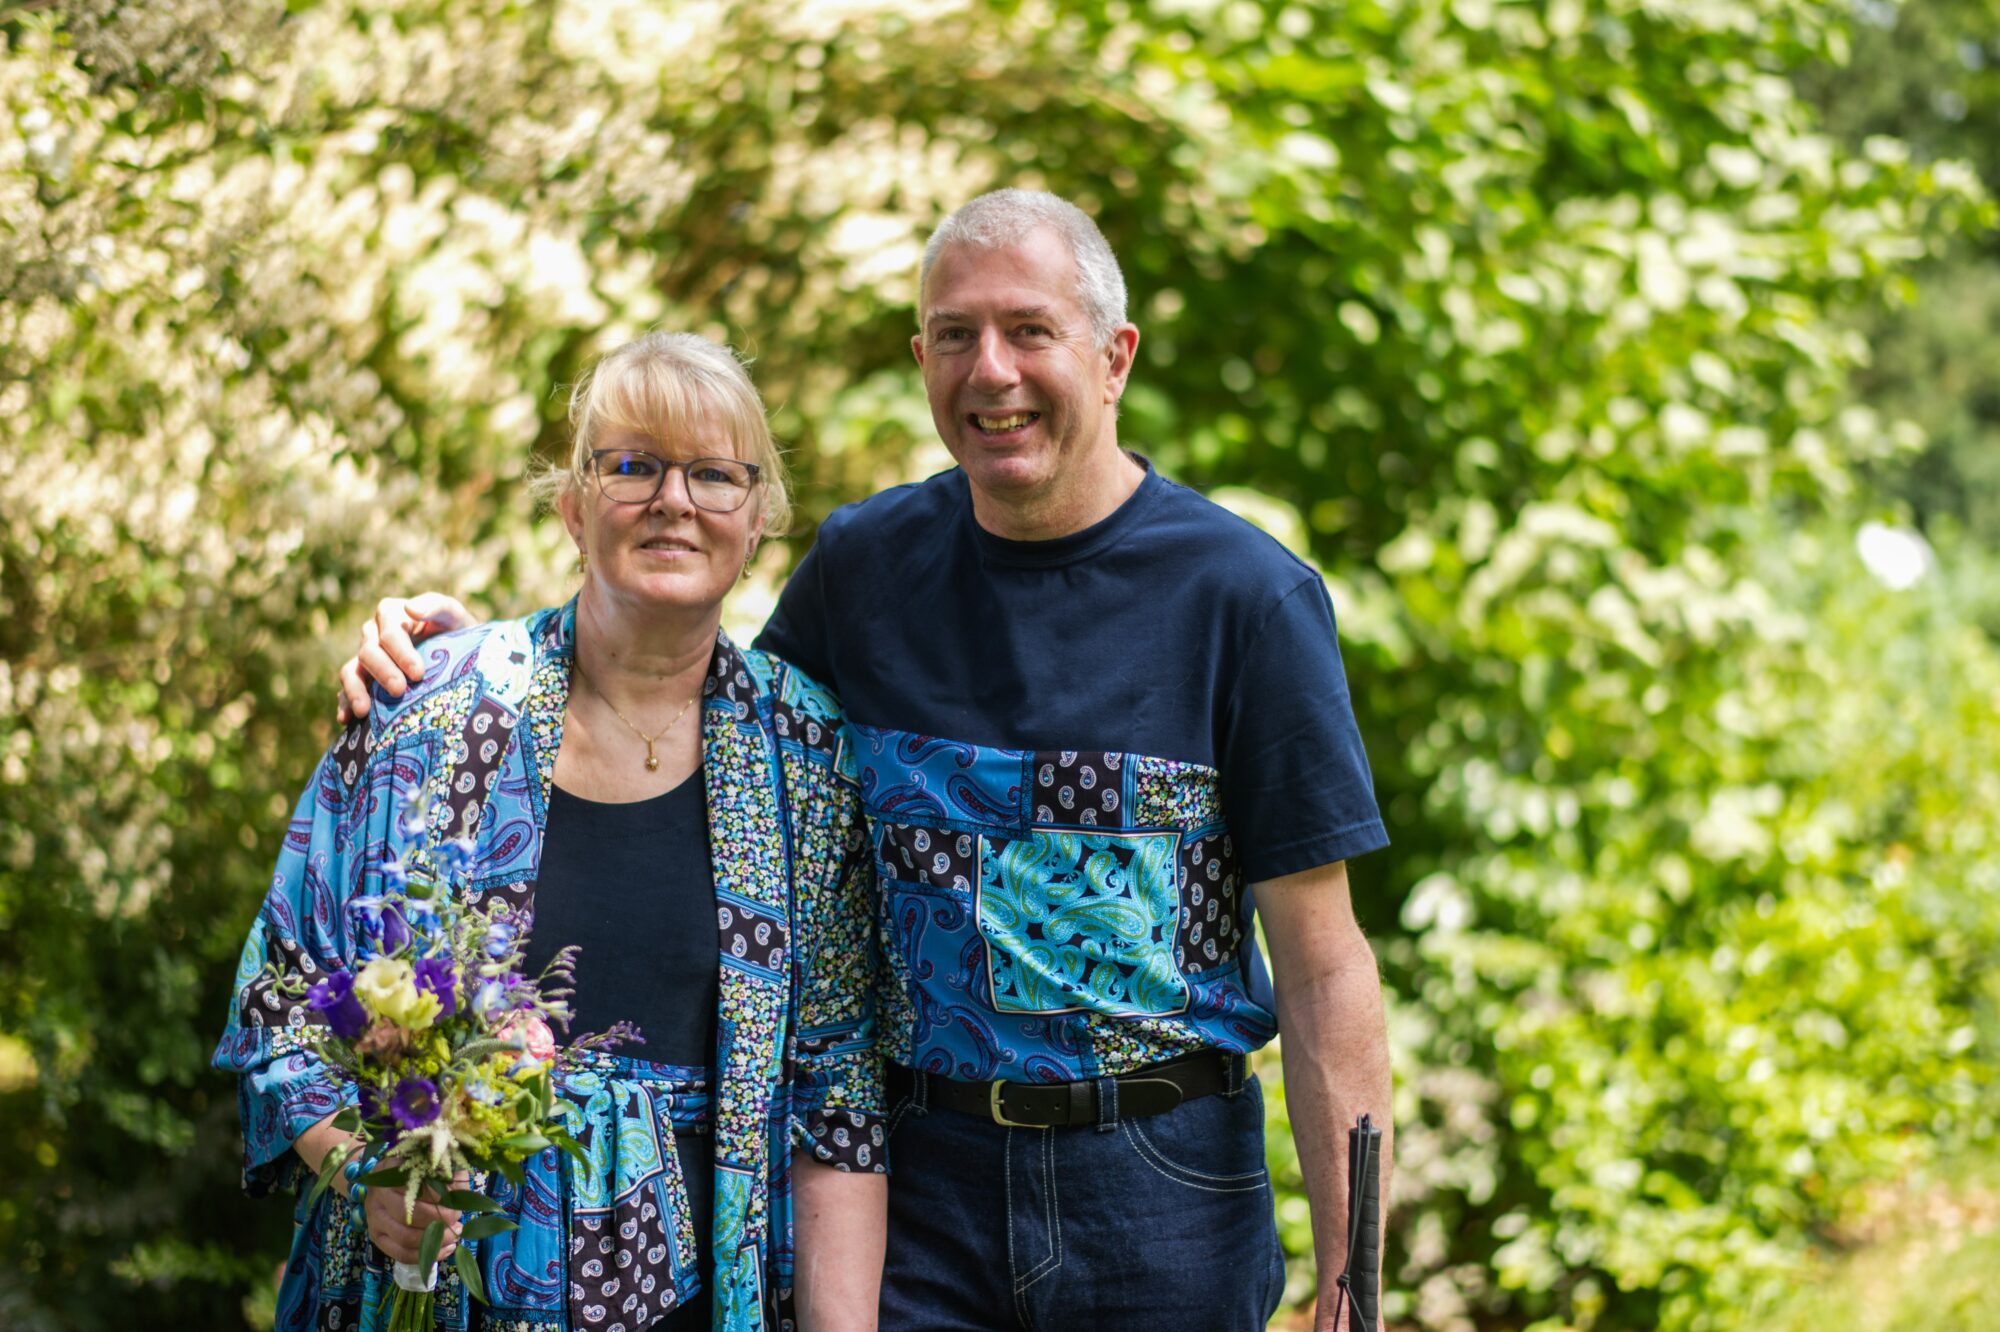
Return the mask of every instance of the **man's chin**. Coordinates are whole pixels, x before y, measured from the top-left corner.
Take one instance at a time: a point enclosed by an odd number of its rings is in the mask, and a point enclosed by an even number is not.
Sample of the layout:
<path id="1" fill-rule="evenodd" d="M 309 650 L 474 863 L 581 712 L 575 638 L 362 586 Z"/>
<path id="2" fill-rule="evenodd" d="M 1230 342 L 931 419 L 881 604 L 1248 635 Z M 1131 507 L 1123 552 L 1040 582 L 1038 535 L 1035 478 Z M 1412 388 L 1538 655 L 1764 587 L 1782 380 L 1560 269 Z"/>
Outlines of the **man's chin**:
<path id="1" fill-rule="evenodd" d="M 1009 497 L 1031 493 L 1045 486 L 1050 478 L 1047 458 L 1039 451 L 1000 450 L 975 439 L 954 451 L 956 458 L 971 484 L 983 492 L 1000 497 Z"/>

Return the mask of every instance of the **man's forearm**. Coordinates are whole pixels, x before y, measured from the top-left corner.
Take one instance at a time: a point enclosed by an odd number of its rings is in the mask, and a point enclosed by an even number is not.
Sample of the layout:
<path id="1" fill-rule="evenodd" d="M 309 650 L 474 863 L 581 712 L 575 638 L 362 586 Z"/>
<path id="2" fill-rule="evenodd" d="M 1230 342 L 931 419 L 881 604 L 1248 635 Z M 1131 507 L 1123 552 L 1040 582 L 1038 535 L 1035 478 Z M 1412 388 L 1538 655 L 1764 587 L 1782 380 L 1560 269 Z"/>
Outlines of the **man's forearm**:
<path id="1" fill-rule="evenodd" d="M 1286 1103 L 1311 1208 L 1321 1299 L 1321 1327 L 1331 1327 L 1334 1282 L 1346 1262 L 1350 1225 L 1347 1209 L 1347 1132 L 1365 1112 L 1382 1131 L 1382 1197 L 1387 1199 L 1393 1138 L 1391 1119 L 1392 1088 L 1382 990 L 1374 956 L 1357 930 L 1332 969 L 1291 986 L 1279 984 L 1278 1001 Z"/>
<path id="2" fill-rule="evenodd" d="M 886 1237 L 887 1178 L 880 1174 L 843 1172 L 801 1153 L 794 1157 L 796 1257 L 795 1291 L 802 1332 L 865 1332 L 875 1328 Z"/>

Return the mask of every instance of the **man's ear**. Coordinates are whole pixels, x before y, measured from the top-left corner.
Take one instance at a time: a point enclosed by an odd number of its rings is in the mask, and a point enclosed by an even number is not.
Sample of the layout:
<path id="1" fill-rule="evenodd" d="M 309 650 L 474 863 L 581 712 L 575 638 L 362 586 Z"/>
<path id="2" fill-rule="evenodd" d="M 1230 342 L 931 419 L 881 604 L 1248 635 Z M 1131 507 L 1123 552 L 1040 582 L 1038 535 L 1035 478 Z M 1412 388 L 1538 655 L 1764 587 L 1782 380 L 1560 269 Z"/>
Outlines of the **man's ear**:
<path id="1" fill-rule="evenodd" d="M 1134 362 L 1140 334 L 1135 324 L 1125 323 L 1114 331 L 1103 350 L 1107 360 L 1107 375 L 1105 389 L 1105 403 L 1114 404 L 1120 400 Z"/>
<path id="2" fill-rule="evenodd" d="M 916 361 L 920 367 L 924 364 L 924 356 L 923 337 L 920 333 L 911 337 L 911 348 Z"/>

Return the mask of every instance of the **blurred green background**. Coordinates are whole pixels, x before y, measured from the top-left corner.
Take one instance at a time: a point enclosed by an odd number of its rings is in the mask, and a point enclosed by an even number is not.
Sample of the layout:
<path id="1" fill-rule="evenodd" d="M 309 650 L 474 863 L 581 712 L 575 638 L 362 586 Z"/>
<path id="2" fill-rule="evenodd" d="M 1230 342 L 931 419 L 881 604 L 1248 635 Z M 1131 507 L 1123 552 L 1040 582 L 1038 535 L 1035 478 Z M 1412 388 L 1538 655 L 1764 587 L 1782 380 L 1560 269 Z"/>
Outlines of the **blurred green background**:
<path id="1" fill-rule="evenodd" d="M 1390 1323 L 1433 1330 L 2000 1327 L 1985 1272 L 2000 1254 L 2000 771 L 2000 244 L 1986 191 L 2000 187 L 2000 0 L 1548 0 L 675 3 L 671 0 L 46 0 L 0 6 L 0 1244 L 0 1324 L 15 1330 L 257 1325 L 289 1215 L 238 1196 L 234 1089 L 207 1069 L 231 970 L 297 790 L 332 733 L 330 673 L 374 595 L 437 585 L 510 613 L 566 595 L 565 543 L 530 517 L 523 468 L 563 443 L 559 387 L 601 350 L 652 324 L 703 331 L 746 350 L 794 461 L 805 521 L 734 600 L 731 623 L 750 630 L 830 507 L 944 465 L 907 349 L 920 239 L 944 211 L 999 183 L 1055 188 L 1095 212 L 1125 263 L 1144 336 L 1122 433 L 1166 471 L 1254 517 L 1326 570 L 1395 848 L 1356 864 L 1353 882 L 1391 992 L 1399 1150 L 1389 1249 Z M 1287 1137 L 1272 1144 L 1296 1325 L 1313 1297 L 1308 1227 Z"/>

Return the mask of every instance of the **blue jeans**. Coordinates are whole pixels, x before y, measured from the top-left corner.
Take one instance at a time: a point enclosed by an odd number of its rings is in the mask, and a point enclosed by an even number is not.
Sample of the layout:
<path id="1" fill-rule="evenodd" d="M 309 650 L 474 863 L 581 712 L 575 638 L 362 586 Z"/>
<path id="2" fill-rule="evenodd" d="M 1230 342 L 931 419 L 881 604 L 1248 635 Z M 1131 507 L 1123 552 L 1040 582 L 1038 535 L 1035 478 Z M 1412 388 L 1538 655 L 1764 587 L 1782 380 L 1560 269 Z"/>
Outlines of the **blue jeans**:
<path id="1" fill-rule="evenodd" d="M 1044 1332 L 1188 1329 L 1192 1332 L 1259 1332 L 1281 1302 L 1285 1274 L 1264 1155 L 1262 1090 L 1253 1075 L 1237 1092 L 1202 1096 L 1161 1115 L 1121 1120 L 1108 1096 L 1095 1126 L 1014 1129 L 947 1109 L 925 1107 L 913 1091 L 892 1104 L 888 1248 L 881 1303 L 881 1332 L 968 1332 L 1015 1328 Z"/>

